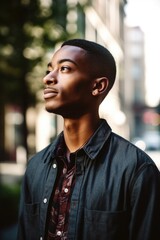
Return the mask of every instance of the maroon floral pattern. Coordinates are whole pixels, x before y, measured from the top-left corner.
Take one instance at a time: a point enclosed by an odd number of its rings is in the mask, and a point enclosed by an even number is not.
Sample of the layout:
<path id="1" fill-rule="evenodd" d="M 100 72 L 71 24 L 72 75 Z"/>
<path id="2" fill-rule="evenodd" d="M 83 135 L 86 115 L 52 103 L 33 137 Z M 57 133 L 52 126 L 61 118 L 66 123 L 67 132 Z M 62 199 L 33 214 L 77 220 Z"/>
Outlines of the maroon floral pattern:
<path id="1" fill-rule="evenodd" d="M 57 151 L 58 157 L 57 156 L 58 168 L 58 176 L 55 190 L 52 199 L 49 217 L 47 233 L 47 240 L 67 240 L 68 221 L 69 215 L 70 203 L 71 193 L 74 185 L 75 177 L 74 179 L 75 167 L 75 159 L 74 154 L 71 154 L 71 155 L 68 162 L 67 158 L 65 157 L 66 153 L 66 148 L 64 144 L 64 143 L 59 146 L 59 147 Z"/>

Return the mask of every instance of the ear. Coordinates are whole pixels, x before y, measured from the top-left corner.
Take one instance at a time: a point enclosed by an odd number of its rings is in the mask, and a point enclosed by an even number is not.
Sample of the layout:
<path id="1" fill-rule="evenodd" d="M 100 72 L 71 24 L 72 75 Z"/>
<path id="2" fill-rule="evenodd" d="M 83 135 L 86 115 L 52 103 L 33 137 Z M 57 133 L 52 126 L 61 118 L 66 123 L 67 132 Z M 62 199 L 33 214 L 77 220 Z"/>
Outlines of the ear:
<path id="1" fill-rule="evenodd" d="M 92 95 L 97 96 L 102 94 L 107 91 L 108 85 L 109 85 L 109 81 L 108 78 L 104 77 L 100 77 L 102 78 L 98 78 L 94 80 L 92 91 Z"/>

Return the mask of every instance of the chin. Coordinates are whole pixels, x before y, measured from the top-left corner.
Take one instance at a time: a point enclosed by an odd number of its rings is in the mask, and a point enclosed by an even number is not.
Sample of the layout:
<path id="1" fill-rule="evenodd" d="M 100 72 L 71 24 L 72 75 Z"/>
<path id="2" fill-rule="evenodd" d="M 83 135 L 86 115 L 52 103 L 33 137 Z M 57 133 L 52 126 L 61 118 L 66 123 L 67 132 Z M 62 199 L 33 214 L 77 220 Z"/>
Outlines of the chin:
<path id="1" fill-rule="evenodd" d="M 55 111 L 53 107 L 54 106 L 45 106 L 45 110 L 50 113 L 55 113 Z"/>
<path id="2" fill-rule="evenodd" d="M 48 107 L 46 104 L 45 109 L 47 112 L 59 115 L 63 115 L 61 114 L 61 110 L 58 108 L 53 107 L 53 105 L 51 106 L 48 105 Z"/>

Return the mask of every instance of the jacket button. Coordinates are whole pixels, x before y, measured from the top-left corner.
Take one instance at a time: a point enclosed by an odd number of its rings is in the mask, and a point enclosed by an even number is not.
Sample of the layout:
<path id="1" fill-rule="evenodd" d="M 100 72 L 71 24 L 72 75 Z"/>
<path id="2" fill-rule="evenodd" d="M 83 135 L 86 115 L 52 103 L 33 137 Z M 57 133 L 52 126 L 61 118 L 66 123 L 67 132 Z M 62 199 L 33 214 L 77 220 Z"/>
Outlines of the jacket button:
<path id="1" fill-rule="evenodd" d="M 44 198 L 43 201 L 43 203 L 47 203 L 47 198 Z"/>
<path id="2" fill-rule="evenodd" d="M 54 163 L 53 166 L 54 169 L 58 166 Z"/>
<path id="3" fill-rule="evenodd" d="M 40 237 L 40 240 L 43 240 L 43 237 Z"/>

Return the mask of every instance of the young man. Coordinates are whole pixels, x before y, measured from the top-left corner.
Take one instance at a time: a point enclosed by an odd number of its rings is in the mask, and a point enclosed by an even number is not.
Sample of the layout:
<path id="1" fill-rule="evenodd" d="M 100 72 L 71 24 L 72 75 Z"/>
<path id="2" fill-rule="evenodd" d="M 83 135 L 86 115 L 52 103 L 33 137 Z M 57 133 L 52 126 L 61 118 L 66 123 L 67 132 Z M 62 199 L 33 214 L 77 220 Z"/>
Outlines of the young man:
<path id="1" fill-rule="evenodd" d="M 158 240 L 160 236 L 160 173 L 152 160 L 142 151 L 123 138 L 113 133 L 107 122 L 99 117 L 98 110 L 100 104 L 114 84 L 116 72 L 116 67 L 114 59 L 110 52 L 104 47 L 93 42 L 80 39 L 75 39 L 64 42 L 61 48 L 56 52 L 48 65 L 48 70 L 46 75 L 43 80 L 45 88 L 44 93 L 46 111 L 61 115 L 64 120 L 64 129 L 54 142 L 33 157 L 29 162 L 24 178 L 21 197 L 18 238 L 20 240 L 49 240 L 53 239 L 70 240 Z"/>

